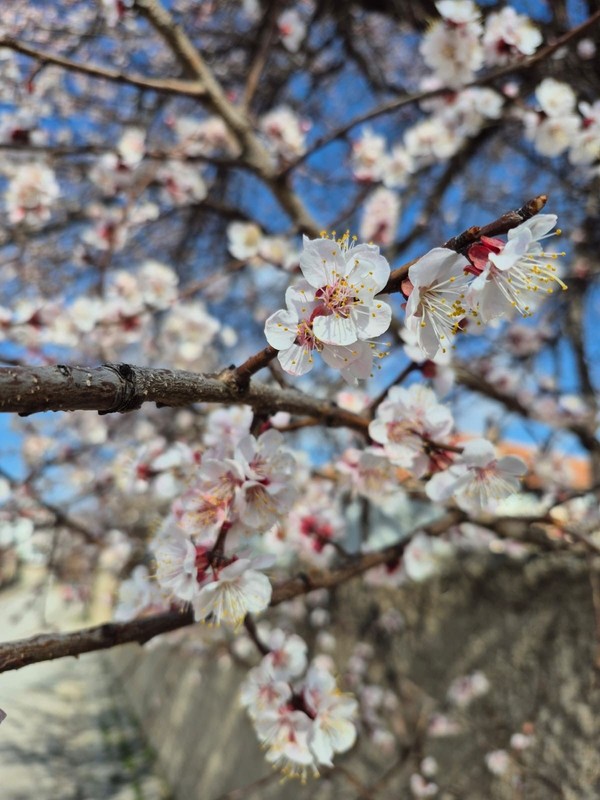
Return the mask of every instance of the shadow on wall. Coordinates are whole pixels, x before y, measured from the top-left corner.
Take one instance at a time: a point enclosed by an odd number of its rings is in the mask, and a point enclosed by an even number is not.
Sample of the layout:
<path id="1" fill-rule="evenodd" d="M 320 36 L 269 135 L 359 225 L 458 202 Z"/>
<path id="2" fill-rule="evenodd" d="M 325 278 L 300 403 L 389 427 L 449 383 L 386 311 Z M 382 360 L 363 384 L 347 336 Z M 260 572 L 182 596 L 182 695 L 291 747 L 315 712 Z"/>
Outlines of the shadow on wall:
<path id="1" fill-rule="evenodd" d="M 393 591 L 350 584 L 334 594 L 331 609 L 337 647 L 334 658 L 342 674 L 358 630 L 375 651 L 367 681 L 389 687 L 399 700 L 390 720 L 398 738 L 397 752 L 385 753 L 362 732 L 355 750 L 336 761 L 337 769 L 306 785 L 281 781 L 264 759 L 252 729 L 238 703 L 238 686 L 245 672 L 229 661 L 182 652 L 162 644 L 145 650 L 132 646 L 112 652 L 113 663 L 177 800 L 265 800 L 328 799 L 363 796 L 368 789 L 373 800 L 410 798 L 409 780 L 425 756 L 433 756 L 439 765 L 435 780 L 440 788 L 438 797 L 466 800 L 514 800 L 515 796 L 533 800 L 596 800 L 600 795 L 600 662 L 593 594 L 600 600 L 600 565 L 558 552 L 514 561 L 502 555 L 464 557 L 451 571 L 425 584 L 415 584 Z M 489 692 L 463 708 L 449 704 L 446 695 L 452 680 L 477 671 L 483 672 L 490 684 Z M 448 713 L 459 729 L 453 736 L 435 737 L 427 733 L 427 721 L 433 712 Z M 510 763 L 503 775 L 493 775 L 485 764 L 486 753 L 506 749 Z M 404 621 L 401 630 L 389 634 L 376 621 L 390 607 L 401 612 Z M 511 734 L 533 731 L 533 744 L 523 751 L 510 750 Z M 248 787 L 242 794 L 232 790 Z"/>

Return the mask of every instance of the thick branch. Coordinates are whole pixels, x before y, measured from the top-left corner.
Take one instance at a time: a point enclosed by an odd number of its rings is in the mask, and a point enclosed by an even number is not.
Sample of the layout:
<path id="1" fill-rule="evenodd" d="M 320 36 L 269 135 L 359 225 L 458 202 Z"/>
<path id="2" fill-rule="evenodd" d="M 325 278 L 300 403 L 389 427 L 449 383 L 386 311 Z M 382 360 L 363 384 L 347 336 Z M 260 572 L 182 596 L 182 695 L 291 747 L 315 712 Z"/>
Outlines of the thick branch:
<path id="1" fill-rule="evenodd" d="M 234 404 L 244 403 L 259 411 L 271 414 L 281 411 L 317 418 L 325 425 L 349 427 L 366 435 L 369 419 L 340 408 L 326 400 L 310 397 L 296 390 L 274 388 L 253 382 L 247 389 L 239 384 L 235 369 L 228 370 L 217 376 L 174 370 L 146 368 L 123 364 L 106 364 L 99 367 L 88 368 L 62 365 L 38 367 L 0 367 L 0 412 L 14 412 L 24 415 L 48 411 L 95 410 L 103 414 L 129 411 L 140 407 L 145 402 L 155 402 L 160 406 L 179 407 L 201 402 Z M 249 379 L 251 373 L 242 376 Z"/>
<path id="2" fill-rule="evenodd" d="M 220 116 L 240 142 L 242 149 L 242 157 L 247 167 L 260 176 L 270 188 L 282 207 L 294 222 L 299 232 L 318 237 L 319 228 L 298 196 L 293 190 L 285 176 L 278 175 L 273 165 L 271 156 L 256 134 L 245 109 L 232 104 L 200 52 L 181 27 L 177 25 L 168 10 L 157 0 L 135 0 L 135 8 L 144 14 L 178 59 L 197 78 L 206 90 L 204 101 L 214 112 Z"/>
<path id="3" fill-rule="evenodd" d="M 171 611 L 123 623 L 111 623 L 80 630 L 66 634 L 44 634 L 21 640 L 0 644 L 0 672 L 14 670 L 34 663 L 53 660 L 67 656 L 78 656 L 83 653 L 106 649 L 133 642 L 144 643 L 156 636 L 194 623 L 192 610 L 185 612 Z"/>

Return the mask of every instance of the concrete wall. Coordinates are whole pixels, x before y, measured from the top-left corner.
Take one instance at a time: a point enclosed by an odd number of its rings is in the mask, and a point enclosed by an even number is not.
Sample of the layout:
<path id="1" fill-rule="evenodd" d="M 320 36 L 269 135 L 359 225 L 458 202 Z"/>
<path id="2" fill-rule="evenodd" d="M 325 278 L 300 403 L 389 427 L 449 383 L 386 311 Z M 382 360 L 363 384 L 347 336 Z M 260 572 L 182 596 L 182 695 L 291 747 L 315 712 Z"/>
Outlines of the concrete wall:
<path id="1" fill-rule="evenodd" d="M 235 789 L 265 779 L 245 794 L 229 793 L 226 798 L 273 799 L 361 797 L 384 775 L 379 791 L 367 796 L 394 800 L 409 797 L 408 778 L 424 755 L 434 755 L 440 765 L 438 776 L 441 800 L 515 800 L 552 800 L 596 800 L 600 795 L 600 645 L 597 637 L 600 594 L 600 573 L 587 559 L 549 553 L 518 563 L 499 556 L 463 559 L 450 573 L 427 584 L 390 591 L 368 589 L 356 581 L 336 594 L 331 605 L 340 648 L 338 662 L 341 669 L 356 630 L 376 648 L 377 660 L 373 674 L 396 692 L 401 702 L 394 716 L 401 749 L 395 757 L 384 754 L 363 740 L 361 746 L 338 762 L 344 769 L 304 787 L 290 782 L 282 787 L 264 760 L 248 721 L 237 704 L 237 688 L 244 673 L 236 666 L 225 668 L 217 658 L 203 658 L 163 647 L 147 650 L 130 647 L 115 651 L 113 660 L 177 800 L 215 800 Z M 423 724 L 431 708 L 446 709 L 445 694 L 452 679 L 482 669 L 492 685 L 490 693 L 456 716 L 463 732 L 451 738 L 427 739 Z M 509 773 L 501 778 L 492 776 L 484 765 L 484 753 L 508 746 L 509 737 L 528 722 L 535 727 L 535 744 L 515 759 Z M 401 632 L 388 636 L 373 623 L 380 611 L 390 607 L 401 610 L 406 624 Z"/>

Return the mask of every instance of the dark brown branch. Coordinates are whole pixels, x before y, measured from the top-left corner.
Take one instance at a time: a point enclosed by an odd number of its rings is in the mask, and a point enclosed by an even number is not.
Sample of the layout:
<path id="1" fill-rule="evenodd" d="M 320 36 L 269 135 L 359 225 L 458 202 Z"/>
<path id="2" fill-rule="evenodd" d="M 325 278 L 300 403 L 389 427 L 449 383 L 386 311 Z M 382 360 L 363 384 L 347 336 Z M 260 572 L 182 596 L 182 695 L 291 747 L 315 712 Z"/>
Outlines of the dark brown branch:
<path id="1" fill-rule="evenodd" d="M 308 396 L 294 389 L 280 389 L 253 382 L 246 390 L 237 384 L 234 370 L 226 370 L 220 376 L 198 374 L 185 371 L 147 368 L 124 364 L 107 364 L 90 368 L 63 365 L 39 367 L 0 367 L 0 412 L 14 412 L 25 415 L 47 411 L 95 410 L 102 414 L 124 412 L 140 408 L 144 402 L 153 402 L 160 406 L 179 407 L 201 402 L 233 404 L 245 403 L 258 411 L 273 414 L 280 411 L 317 418 L 325 425 L 336 427 L 347 427 L 366 435 L 369 421 L 365 417 L 340 408 L 333 403 Z M 265 351 L 261 351 L 260 357 L 265 359 Z"/>
<path id="2" fill-rule="evenodd" d="M 45 634 L 5 643 L 0 645 L 0 672 L 11 671 L 34 663 L 53 660 L 67 656 L 78 656 L 84 653 L 110 648 L 120 645 L 135 642 L 143 644 L 158 635 L 172 631 L 194 623 L 193 610 L 183 612 L 171 611 L 123 623 L 110 623 L 65 634 Z"/>
<path id="3" fill-rule="evenodd" d="M 233 377 L 240 390 L 244 391 L 248 388 L 251 377 L 261 369 L 267 366 L 277 355 L 278 351 L 269 345 L 258 353 L 250 357 L 242 364 L 233 371 Z"/>
<path id="4" fill-rule="evenodd" d="M 400 557 L 416 533 L 422 532 L 431 536 L 439 536 L 445 532 L 451 527 L 459 524 L 467 519 L 467 515 L 463 511 L 453 510 L 427 526 L 422 526 L 405 537 L 402 541 L 377 551 L 362 554 L 339 567 L 326 572 L 317 572 L 304 575 L 286 581 L 274 588 L 271 605 L 275 606 L 299 595 L 318 589 L 324 588 L 328 589 L 338 585 L 377 566 L 394 561 Z"/>
<path id="5" fill-rule="evenodd" d="M 483 236 L 492 237 L 505 234 L 510 230 L 536 215 L 544 208 L 548 199 L 547 195 L 542 194 L 531 199 L 518 209 L 504 214 L 496 220 L 482 227 L 476 226 L 471 227 L 457 236 L 451 238 L 443 246 L 457 251 L 463 250 Z"/>
<path id="6" fill-rule="evenodd" d="M 259 85 L 265 66 L 269 58 L 271 48 L 277 29 L 277 17 L 281 10 L 281 3 L 277 0 L 272 0 L 267 6 L 260 24 L 258 28 L 259 34 L 254 56 L 248 70 L 248 75 L 244 91 L 243 102 L 245 109 L 249 108 Z"/>
<path id="7" fill-rule="evenodd" d="M 247 614 L 244 620 L 244 626 L 250 638 L 258 649 L 262 656 L 264 656 L 271 652 L 269 648 L 261 639 L 258 633 L 254 619 L 251 614 Z"/>
<path id="8" fill-rule="evenodd" d="M 174 55 L 186 69 L 196 76 L 206 91 L 202 100 L 212 111 L 220 116 L 238 140 L 242 149 L 242 163 L 257 174 L 270 188 L 284 210 L 294 222 L 298 232 L 318 237 L 319 228 L 288 181 L 285 176 L 278 175 L 271 162 L 271 157 L 254 131 L 251 121 L 245 109 L 231 103 L 225 91 L 192 41 L 166 8 L 157 0 L 135 0 L 134 7 L 145 16 L 171 49 Z"/>

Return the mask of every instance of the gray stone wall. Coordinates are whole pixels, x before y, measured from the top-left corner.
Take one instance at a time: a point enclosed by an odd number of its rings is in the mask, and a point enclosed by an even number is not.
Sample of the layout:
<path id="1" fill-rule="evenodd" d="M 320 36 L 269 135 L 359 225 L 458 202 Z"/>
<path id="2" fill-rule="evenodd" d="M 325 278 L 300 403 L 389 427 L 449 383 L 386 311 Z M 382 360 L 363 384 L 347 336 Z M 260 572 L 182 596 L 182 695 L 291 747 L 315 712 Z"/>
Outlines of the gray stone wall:
<path id="1" fill-rule="evenodd" d="M 131 646 L 114 652 L 112 660 L 177 800 L 215 800 L 221 798 L 275 799 L 361 797 L 400 799 L 411 797 L 407 780 L 425 755 L 433 755 L 439 763 L 438 782 L 442 800 L 547 800 L 554 797 L 569 800 L 597 800 L 600 796 L 600 670 L 598 633 L 600 629 L 600 572 L 588 559 L 548 553 L 519 563 L 500 556 L 462 558 L 449 572 L 423 585 L 411 585 L 395 591 L 368 588 L 356 581 L 340 589 L 332 598 L 331 610 L 340 651 L 334 655 L 341 672 L 357 632 L 376 650 L 370 676 L 395 691 L 400 700 L 391 721 L 400 741 L 397 754 L 382 753 L 364 737 L 353 752 L 336 761 L 340 768 L 305 787 L 291 782 L 282 786 L 263 758 L 251 727 L 237 703 L 237 688 L 244 672 L 235 665 L 225 669 L 217 658 L 202 658 L 160 647 L 145 651 Z M 492 684 L 489 692 L 462 711 L 451 710 L 462 731 L 453 737 L 430 738 L 425 725 L 432 710 L 450 711 L 445 694 L 453 678 L 481 669 Z M 510 735 L 521 730 L 524 724 L 534 728 L 535 741 L 529 749 L 511 755 L 511 766 L 503 777 L 493 776 L 483 763 L 486 752 L 509 748 Z M 376 623 L 381 611 L 392 608 L 402 611 L 404 627 L 389 635 Z M 232 791 L 250 784 L 255 786 L 243 794 Z"/>

